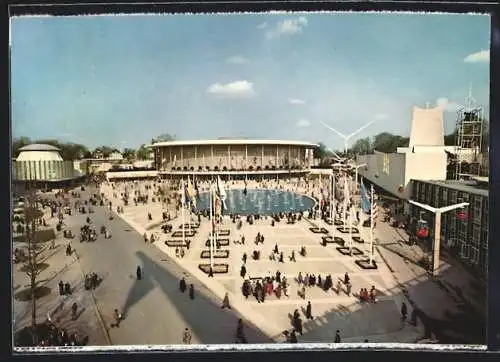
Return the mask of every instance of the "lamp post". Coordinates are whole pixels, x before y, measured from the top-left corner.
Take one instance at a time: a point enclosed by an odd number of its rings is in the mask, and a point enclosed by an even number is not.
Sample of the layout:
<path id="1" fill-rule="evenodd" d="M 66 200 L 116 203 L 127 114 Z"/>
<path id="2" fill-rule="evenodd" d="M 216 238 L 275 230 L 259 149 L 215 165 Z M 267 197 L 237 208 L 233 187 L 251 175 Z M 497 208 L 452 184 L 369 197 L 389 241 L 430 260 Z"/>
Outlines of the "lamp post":
<path id="1" fill-rule="evenodd" d="M 357 192 L 358 190 L 358 169 L 367 165 L 366 163 L 362 164 L 356 165 L 351 165 L 351 167 L 355 169 L 355 179 L 354 188 L 354 192 Z"/>
<path id="2" fill-rule="evenodd" d="M 433 262 L 431 274 L 436 277 L 439 273 L 440 259 L 440 243 L 441 219 L 441 215 L 446 212 L 457 209 L 462 208 L 469 205 L 469 203 L 465 202 L 439 208 L 436 208 L 426 204 L 419 203 L 409 199 L 409 203 L 423 209 L 431 212 L 435 214 L 434 236 L 433 249 Z"/>

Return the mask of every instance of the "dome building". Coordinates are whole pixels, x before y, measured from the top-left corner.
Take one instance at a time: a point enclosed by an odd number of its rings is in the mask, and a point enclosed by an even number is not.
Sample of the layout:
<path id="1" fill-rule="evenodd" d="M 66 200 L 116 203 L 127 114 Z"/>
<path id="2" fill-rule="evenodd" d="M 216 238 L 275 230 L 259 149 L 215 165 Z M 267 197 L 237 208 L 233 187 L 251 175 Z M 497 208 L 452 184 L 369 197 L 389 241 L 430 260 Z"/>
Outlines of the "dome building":
<path id="1" fill-rule="evenodd" d="M 64 161 L 60 154 L 60 150 L 56 147 L 51 145 L 43 144 L 33 144 L 20 148 L 20 152 L 21 151 L 15 161 Z"/>
<path id="2" fill-rule="evenodd" d="M 12 177 L 14 184 L 18 185 L 27 183 L 36 184 L 39 188 L 41 184 L 45 188 L 59 188 L 70 184 L 75 180 L 81 177 L 81 173 L 76 172 L 72 161 L 65 161 L 60 154 L 60 149 L 54 146 L 46 144 L 31 144 L 19 149 L 20 153 L 12 163 Z"/>

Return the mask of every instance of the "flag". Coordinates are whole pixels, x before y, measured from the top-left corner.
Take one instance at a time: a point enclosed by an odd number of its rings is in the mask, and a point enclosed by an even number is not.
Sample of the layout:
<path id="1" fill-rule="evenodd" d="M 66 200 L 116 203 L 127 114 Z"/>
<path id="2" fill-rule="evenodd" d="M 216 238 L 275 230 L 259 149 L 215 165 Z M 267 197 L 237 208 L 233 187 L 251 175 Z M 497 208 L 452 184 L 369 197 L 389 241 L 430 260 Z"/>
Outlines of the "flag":
<path id="1" fill-rule="evenodd" d="M 374 222 L 375 222 L 378 216 L 378 207 L 376 203 L 377 202 L 373 202 L 373 204 L 371 206 L 371 216 Z"/>
<path id="2" fill-rule="evenodd" d="M 370 197 L 363 182 L 363 179 L 361 179 L 360 186 L 360 195 L 361 207 L 362 211 L 368 214 L 370 214 L 371 210 L 370 204 L 371 205 Z"/>
<path id="3" fill-rule="evenodd" d="M 194 178 L 194 184 L 195 194 L 196 198 L 199 198 L 200 194 L 199 196 L 199 190 L 197 182 L 197 180 L 198 179 Z"/>
<path id="4" fill-rule="evenodd" d="M 191 198 L 188 191 L 188 187 L 187 183 L 184 182 L 184 179 L 182 182 L 182 187 L 181 192 L 183 200 L 183 206 L 186 207 L 186 205 L 189 209 L 191 205 Z"/>
<path id="5" fill-rule="evenodd" d="M 374 192 L 372 192 L 371 202 L 370 212 L 371 218 L 371 223 L 374 228 L 376 226 L 376 222 L 378 215 L 378 207 L 376 201 L 376 197 Z M 373 185 L 372 187 L 372 191 L 373 191 Z"/>
<path id="6" fill-rule="evenodd" d="M 212 199 L 214 215 L 218 216 L 222 214 L 221 200 L 218 194 L 217 188 L 213 188 L 212 190 L 211 188 Z"/>
<path id="7" fill-rule="evenodd" d="M 188 175 L 187 193 L 188 197 L 189 197 L 189 201 L 194 208 L 196 208 L 196 202 L 195 191 Z"/>
<path id="8" fill-rule="evenodd" d="M 184 181 L 181 181 L 181 191 L 180 189 L 181 197 L 181 206 L 184 208 L 186 204 L 186 192 L 184 184 Z"/>
<path id="9" fill-rule="evenodd" d="M 218 198 L 220 202 L 221 214 L 226 210 L 227 210 L 227 207 L 225 201 L 227 197 L 226 191 L 225 190 L 223 186 L 219 176 L 217 176 L 217 188 L 216 190 Z"/>

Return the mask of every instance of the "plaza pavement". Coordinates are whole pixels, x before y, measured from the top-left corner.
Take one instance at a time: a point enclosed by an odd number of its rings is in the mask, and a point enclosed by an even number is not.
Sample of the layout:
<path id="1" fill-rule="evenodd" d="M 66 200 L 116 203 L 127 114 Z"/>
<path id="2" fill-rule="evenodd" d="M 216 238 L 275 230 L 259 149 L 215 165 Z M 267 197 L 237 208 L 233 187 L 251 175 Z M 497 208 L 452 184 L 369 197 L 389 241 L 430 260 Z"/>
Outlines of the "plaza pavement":
<path id="1" fill-rule="evenodd" d="M 109 341 L 105 332 L 102 328 L 101 320 L 91 294 L 84 290 L 82 271 L 78 259 L 75 254 L 66 257 L 65 250 L 67 242 L 62 236 L 62 232 L 56 232 L 55 248 L 46 250 L 41 260 L 50 266 L 42 271 L 39 277 L 40 285 L 50 289 L 50 294 L 37 299 L 37 322 L 45 321 L 49 315 L 51 319 L 59 328 L 64 328 L 70 333 L 76 332 L 81 338 L 89 336 L 88 345 L 108 345 Z M 31 323 L 31 302 L 25 302 L 19 301 L 13 298 L 13 330 L 17 331 Z M 23 289 L 29 287 L 29 277 L 20 270 L 23 264 L 13 264 L 13 290 L 14 294 Z M 59 289 L 58 284 L 60 280 L 70 283 L 73 293 L 69 296 L 59 296 Z M 58 218 L 51 218 L 50 211 L 45 208 L 44 217 L 49 227 L 55 228 Z M 77 320 L 71 321 L 71 306 L 75 301 L 78 305 Z M 15 243 L 13 247 L 20 247 L 22 243 Z"/>
<path id="2" fill-rule="evenodd" d="M 234 311 L 222 310 L 220 302 L 214 294 L 176 265 L 169 257 L 153 245 L 144 243 L 142 229 L 139 233 L 115 215 L 114 220 L 109 220 L 109 210 L 105 207 L 94 207 L 95 213 L 90 214 L 93 226 L 99 231 L 101 225 L 105 225 L 112 234 L 112 239 L 105 239 L 99 233 L 97 241 L 80 243 L 77 238 L 73 243 L 85 273 L 93 271 L 103 277 L 103 282 L 93 293 L 113 345 L 124 345 L 181 344 L 183 330 L 187 327 L 192 331 L 192 343 L 234 343 L 237 319 L 242 316 Z M 245 332 L 250 343 L 262 343 L 269 342 L 269 338 L 247 322 Z M 195 288 L 195 299 L 191 300 L 179 291 L 179 280 L 183 275 L 189 283 L 193 283 Z M 79 229 L 88 215 L 75 215 L 70 226 L 75 235 L 79 235 Z M 121 310 L 125 318 L 119 328 L 111 328 L 114 321 L 112 317 L 114 308 Z M 136 268 L 139 264 L 143 270 L 143 278 L 140 282 L 136 280 Z M 144 221 L 148 217 L 144 212 Z M 89 192 L 97 192 L 90 188 Z M 84 191 L 81 198 L 86 197 Z"/>
<path id="3" fill-rule="evenodd" d="M 208 219 L 204 218 L 196 236 L 191 239 L 191 247 L 182 260 L 175 258 L 173 250 L 164 244 L 164 240 L 170 237 L 147 221 L 147 211 L 152 206 L 146 205 L 125 207 L 125 212 L 119 215 L 141 234 L 145 232 L 158 234 L 161 238 L 154 245 L 179 263 L 188 273 L 197 278 L 221 300 L 227 291 L 233 306 L 267 335 L 278 341 L 282 338 L 282 331 L 291 329 L 288 315 L 295 309 L 305 308 L 307 299 L 311 301 L 316 319 L 304 323 L 304 336 L 298 339 L 303 342 L 328 342 L 333 340 L 337 329 L 341 330 L 342 337 L 347 341 L 364 341 L 367 337 L 382 342 L 416 342 L 422 335 L 422 330 L 401 322 L 399 311 L 403 297 L 400 291 L 394 292 L 395 283 L 387 268 L 382 265 L 378 271 L 364 271 L 355 265 L 352 257 L 340 255 L 331 244 L 326 248 L 320 245 L 321 235 L 309 231 L 310 221 L 304 220 L 294 225 L 286 225 L 282 222 L 271 228 L 270 220 L 258 220 L 252 227 L 245 222 L 242 230 L 236 230 L 236 225 L 225 219 L 223 227 L 230 229 L 230 268 L 228 274 L 209 278 L 197 268 L 200 263 L 208 263 L 209 259 L 200 259 L 200 254 L 208 237 L 209 231 Z M 321 273 L 323 277 L 331 273 L 335 281 L 348 271 L 353 285 L 352 292 L 357 293 L 361 287 L 370 288 L 373 284 L 380 291 L 379 302 L 374 305 L 361 305 L 354 296 L 338 295 L 332 291 L 326 293 L 316 287 L 308 288 L 306 302 L 297 296 L 297 285 L 294 279 L 299 273 Z M 242 255 L 245 251 L 248 255 L 247 268 L 248 276 L 267 276 L 279 269 L 291 283 L 289 298 L 283 296 L 280 301 L 273 297 L 267 297 L 265 303 L 259 305 L 251 296 L 247 301 L 243 298 L 240 289 L 243 279 L 239 276 Z M 267 259 L 276 242 L 285 252 L 285 264 Z M 254 246 L 254 238 L 259 231 L 265 236 L 264 245 Z M 261 250 L 262 261 L 251 261 L 251 252 L 255 249 Z M 247 243 L 243 246 L 232 243 L 244 232 Z M 295 248 L 297 263 L 290 263 L 287 258 L 290 251 Z M 304 259 L 297 253 L 301 245 L 307 246 L 308 254 Z M 178 218 L 172 221 L 175 231 L 182 222 Z M 102 190 L 110 196 L 109 186 L 103 185 Z"/>

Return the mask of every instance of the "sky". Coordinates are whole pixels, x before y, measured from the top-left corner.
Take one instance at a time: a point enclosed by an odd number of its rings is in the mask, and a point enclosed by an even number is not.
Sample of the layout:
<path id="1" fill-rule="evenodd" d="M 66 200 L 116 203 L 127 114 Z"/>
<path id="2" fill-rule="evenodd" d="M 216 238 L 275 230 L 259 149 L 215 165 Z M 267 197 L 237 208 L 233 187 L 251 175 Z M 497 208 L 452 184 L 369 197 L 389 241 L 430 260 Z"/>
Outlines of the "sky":
<path id="1" fill-rule="evenodd" d="M 54 139 L 85 144 L 89 148 L 107 145 L 119 148 L 136 147 L 163 133 L 173 134 L 180 140 L 216 139 L 220 137 L 238 137 L 321 142 L 334 149 L 343 148 L 344 140 L 324 126 L 322 122 L 347 135 L 369 122 L 375 122 L 356 135 L 349 142 L 385 131 L 405 136 L 409 135 L 412 106 L 441 106 L 445 113 L 445 130 L 452 130 L 456 120 L 456 110 L 464 103 L 470 88 L 475 101 L 489 112 L 489 65 L 490 19 L 484 15 L 365 13 L 263 13 L 257 14 L 36 17 L 11 18 L 11 92 L 13 137 L 27 136 L 33 139 Z"/>

